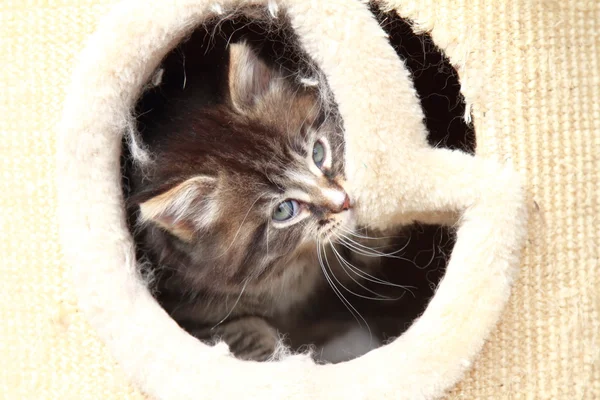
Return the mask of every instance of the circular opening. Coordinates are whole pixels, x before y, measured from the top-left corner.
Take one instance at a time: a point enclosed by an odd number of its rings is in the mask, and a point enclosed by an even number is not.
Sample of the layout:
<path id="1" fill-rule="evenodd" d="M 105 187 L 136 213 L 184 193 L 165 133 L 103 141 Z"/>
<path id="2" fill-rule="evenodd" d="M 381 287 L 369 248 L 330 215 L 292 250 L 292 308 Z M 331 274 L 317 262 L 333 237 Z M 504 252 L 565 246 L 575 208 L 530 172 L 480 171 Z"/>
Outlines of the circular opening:
<path id="1" fill-rule="evenodd" d="M 307 345 L 317 345 L 316 360 L 335 362 L 355 357 L 376 346 L 402 334 L 424 310 L 442 276 L 454 243 L 454 235 L 450 227 L 415 225 L 384 233 L 393 238 L 384 251 L 359 238 L 383 234 L 356 230 L 354 238 L 359 244 L 347 242 L 341 257 L 351 259 L 354 253 L 388 253 L 394 256 L 380 257 L 381 266 L 373 276 L 357 273 L 352 281 L 343 280 L 331 270 L 333 290 L 330 286 L 317 287 L 302 305 L 289 310 L 296 318 L 282 322 L 271 316 L 265 318 L 294 350 L 303 351 Z M 294 32 L 281 19 L 264 18 L 265 9 L 261 8 L 253 15 L 204 23 L 188 38 L 167 55 L 136 106 L 138 134 L 125 138 L 123 149 L 123 179 L 126 199 L 142 194 L 143 201 L 160 196 L 182 181 L 190 167 L 175 168 L 183 179 L 176 179 L 175 173 L 163 175 L 170 178 L 157 186 L 151 177 L 139 173 L 145 156 L 152 158 L 160 146 L 180 140 L 182 132 L 194 132 L 197 128 L 195 114 L 215 109 L 229 100 L 230 44 L 246 43 L 269 70 L 280 70 L 284 79 L 292 81 L 295 88 L 313 86 L 314 66 L 297 44 Z M 206 329 L 224 325 L 236 319 L 247 319 L 247 325 L 253 325 L 252 305 L 246 303 L 244 312 L 238 315 L 234 312 L 244 294 L 244 279 L 238 282 L 237 291 L 229 286 L 227 295 L 212 299 L 204 284 L 197 285 L 194 275 L 199 272 L 189 266 L 200 262 L 184 252 L 179 233 L 185 231 L 185 225 L 156 240 L 147 239 L 165 226 L 149 229 L 140 226 L 140 201 L 131 203 L 130 226 L 136 239 L 142 269 L 156 298 L 184 329 L 196 336 L 206 337 Z M 474 152 L 475 142 L 473 127 L 464 121 L 465 107 L 456 71 L 427 34 L 413 34 L 409 23 L 394 12 L 385 13 L 372 6 L 372 11 L 390 38 L 391 44 L 410 70 L 424 111 L 430 145 Z M 202 321 L 206 309 L 190 308 L 185 314 L 179 311 L 196 302 L 220 302 L 207 324 Z M 260 317 L 274 299 L 254 304 Z M 283 112 L 272 102 L 264 118 Z M 231 124 L 231 131 L 236 130 L 235 121 L 219 116 L 220 125 Z M 285 294 L 293 297 L 305 287 L 295 287 Z M 345 338 L 341 345 L 321 347 L 337 339 Z M 227 340 L 228 331 L 209 329 Z M 329 112 L 331 118 L 340 118 L 333 106 Z M 253 334 L 245 334 L 259 344 L 262 339 Z M 347 264 L 342 274 L 353 274 Z M 173 227 L 177 221 L 162 221 Z M 240 220 L 237 236 L 244 227 Z M 322 78 L 317 84 L 327 86 Z M 350 331 L 364 334 L 348 335 Z M 194 155 L 179 154 L 184 158 Z"/>

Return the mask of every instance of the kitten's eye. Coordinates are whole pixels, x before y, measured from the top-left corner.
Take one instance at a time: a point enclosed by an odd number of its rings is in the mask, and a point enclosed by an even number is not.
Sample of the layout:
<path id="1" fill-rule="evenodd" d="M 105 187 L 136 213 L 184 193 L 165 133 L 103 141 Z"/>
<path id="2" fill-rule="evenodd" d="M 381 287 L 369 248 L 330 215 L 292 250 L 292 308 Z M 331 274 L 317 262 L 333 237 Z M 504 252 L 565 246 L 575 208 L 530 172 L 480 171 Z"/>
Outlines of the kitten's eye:
<path id="1" fill-rule="evenodd" d="M 281 222 L 286 221 L 291 219 L 297 215 L 300 209 L 299 203 L 295 200 L 287 200 L 277 205 L 273 213 L 272 218 L 276 221 Z"/>
<path id="2" fill-rule="evenodd" d="M 326 156 L 325 149 L 322 142 L 321 141 L 317 141 L 314 146 L 313 149 L 313 153 L 312 157 L 315 164 L 318 168 L 322 167 Z"/>

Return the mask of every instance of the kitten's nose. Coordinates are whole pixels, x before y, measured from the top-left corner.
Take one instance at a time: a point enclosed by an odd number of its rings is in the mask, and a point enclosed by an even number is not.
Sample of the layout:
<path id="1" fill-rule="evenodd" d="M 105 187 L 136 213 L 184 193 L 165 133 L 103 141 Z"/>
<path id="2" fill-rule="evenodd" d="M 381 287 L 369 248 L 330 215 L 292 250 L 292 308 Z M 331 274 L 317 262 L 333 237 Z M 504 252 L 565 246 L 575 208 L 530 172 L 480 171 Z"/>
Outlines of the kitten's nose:
<path id="1" fill-rule="evenodd" d="M 346 193 L 344 201 L 341 208 L 342 208 L 342 211 L 345 211 L 350 209 L 351 208 L 349 196 Z"/>
<path id="2" fill-rule="evenodd" d="M 347 193 L 343 190 L 336 188 L 323 188 L 319 194 L 322 197 L 319 199 L 323 201 L 322 205 L 327 208 L 329 212 L 335 214 L 347 211 L 352 208 L 352 204 L 350 199 Z"/>

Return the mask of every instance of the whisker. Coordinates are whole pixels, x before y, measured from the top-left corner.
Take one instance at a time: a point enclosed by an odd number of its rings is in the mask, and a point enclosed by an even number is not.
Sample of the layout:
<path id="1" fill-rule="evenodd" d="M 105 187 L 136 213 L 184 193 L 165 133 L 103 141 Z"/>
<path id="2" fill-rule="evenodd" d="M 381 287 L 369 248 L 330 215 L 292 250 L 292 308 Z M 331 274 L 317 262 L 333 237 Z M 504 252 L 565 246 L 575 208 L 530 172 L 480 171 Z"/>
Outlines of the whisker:
<path id="1" fill-rule="evenodd" d="M 235 242 L 241 230 L 243 225 L 255 204 L 265 195 L 261 195 L 256 198 L 247 211 L 236 232 L 232 241 L 229 245 L 223 252 L 223 253 L 213 258 L 213 259 L 217 259 L 225 255 L 231 248 Z"/>
<path id="2" fill-rule="evenodd" d="M 385 296 L 380 296 L 380 298 L 378 298 L 363 295 L 356 293 L 353 291 L 347 288 L 336 276 L 331 268 L 327 258 L 326 250 L 325 248 L 324 255 L 326 264 L 331 274 L 331 275 L 335 280 L 343 289 L 352 294 L 360 298 L 362 298 L 372 300 L 386 300 Z M 346 274 L 358 284 L 367 290 L 369 290 L 355 280 L 346 272 Z M 372 292 L 376 295 L 379 295 L 375 292 Z M 332 248 L 333 249 L 333 245 L 330 245 Z"/>
<path id="3" fill-rule="evenodd" d="M 369 257 L 384 257 L 397 259 L 402 260 L 408 262 L 412 264 L 417 268 L 419 268 L 415 261 L 404 257 L 398 256 L 393 253 L 386 253 L 375 250 L 367 246 L 361 244 L 347 237 L 346 235 L 340 234 L 340 243 L 343 243 L 345 246 L 359 254 Z"/>
<path id="4" fill-rule="evenodd" d="M 210 329 L 213 330 L 225 321 L 232 313 L 235 308 L 239 302 L 248 284 L 252 278 L 253 277 L 249 276 L 244 283 L 240 292 L 237 298 L 232 307 L 224 318 L 223 318 L 216 324 Z"/>
<path id="5" fill-rule="evenodd" d="M 268 259 L 269 257 L 269 252 L 270 226 L 268 226 L 266 230 L 266 253 Z M 271 210 L 273 207 L 274 199 L 272 199 L 270 205 Z"/>
<path id="6" fill-rule="evenodd" d="M 369 332 L 371 339 L 372 337 L 370 328 L 367 322 L 357 310 L 350 303 L 341 292 L 335 285 L 329 276 L 325 268 L 322 257 L 321 252 L 323 248 L 322 244 L 318 239 L 317 244 L 317 253 L 320 265 L 326 279 L 336 295 L 352 315 L 360 326 L 362 326 L 361 321 L 357 318 L 361 317 L 360 318 L 365 324 Z"/>
<path id="7" fill-rule="evenodd" d="M 378 236 L 374 237 L 363 235 L 358 234 L 356 231 L 353 231 L 344 226 L 340 226 L 340 230 L 344 231 L 345 233 L 352 234 L 350 235 L 363 239 L 370 240 L 389 239 L 393 239 L 402 238 L 405 236 Z"/>
<path id="8" fill-rule="evenodd" d="M 356 237 L 361 238 L 368 240 L 370 240 L 400 238 L 402 236 L 394 236 L 382 237 L 378 238 L 359 235 L 351 231 L 346 228 L 340 226 L 340 230 L 348 234 L 352 235 Z M 413 235 L 411 235 L 408 242 L 401 248 L 392 252 L 386 253 L 378 251 L 377 250 L 377 254 L 382 256 L 389 257 L 401 252 L 405 250 L 408 246 Z M 343 235 L 346 239 L 351 241 L 356 244 L 366 249 L 373 250 L 383 247 L 387 247 L 388 246 L 374 247 L 372 248 L 360 243 L 353 240 L 347 236 Z"/>
<path id="9" fill-rule="evenodd" d="M 366 287 L 359 282 L 353 277 L 349 274 L 345 265 L 349 265 L 349 262 L 343 258 L 339 252 L 337 251 L 333 245 L 331 245 L 332 250 L 335 256 L 346 275 L 359 286 L 365 290 L 373 294 L 378 297 L 362 296 L 364 295 L 358 296 L 370 300 L 377 300 L 381 301 L 388 300 L 396 300 L 402 298 L 400 297 L 396 299 L 386 296 L 382 295 Z"/>
<path id="10" fill-rule="evenodd" d="M 340 233 L 338 239 L 340 243 L 345 245 L 345 246 L 359 254 L 371 257 L 382 257 L 385 255 L 381 252 L 379 252 L 353 241 Z"/>
<path id="11" fill-rule="evenodd" d="M 417 289 L 416 287 L 397 284 L 378 278 L 359 268 L 358 268 L 351 264 L 346 260 L 342 258 L 346 265 L 350 270 L 361 278 L 367 281 L 378 284 L 386 286 L 396 287 L 404 290 L 410 293 L 414 298 L 415 296 L 414 292 L 409 289 Z M 404 292 L 400 297 L 393 300 L 398 300 L 404 296 Z"/>

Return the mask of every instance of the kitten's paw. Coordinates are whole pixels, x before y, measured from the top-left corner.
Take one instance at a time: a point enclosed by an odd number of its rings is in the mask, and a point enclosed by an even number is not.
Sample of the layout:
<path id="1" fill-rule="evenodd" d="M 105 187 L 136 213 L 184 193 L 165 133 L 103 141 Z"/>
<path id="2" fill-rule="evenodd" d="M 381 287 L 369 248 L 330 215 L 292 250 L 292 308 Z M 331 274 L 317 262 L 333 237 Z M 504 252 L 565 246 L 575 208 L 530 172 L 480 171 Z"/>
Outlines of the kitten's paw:
<path id="1" fill-rule="evenodd" d="M 277 331 L 267 322 L 263 319 L 258 317 L 246 317 L 221 325 L 216 328 L 216 336 L 228 344 L 231 352 L 239 359 L 257 361 L 265 361 L 272 357 L 278 345 L 279 337 Z"/>

